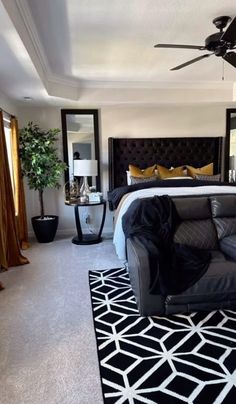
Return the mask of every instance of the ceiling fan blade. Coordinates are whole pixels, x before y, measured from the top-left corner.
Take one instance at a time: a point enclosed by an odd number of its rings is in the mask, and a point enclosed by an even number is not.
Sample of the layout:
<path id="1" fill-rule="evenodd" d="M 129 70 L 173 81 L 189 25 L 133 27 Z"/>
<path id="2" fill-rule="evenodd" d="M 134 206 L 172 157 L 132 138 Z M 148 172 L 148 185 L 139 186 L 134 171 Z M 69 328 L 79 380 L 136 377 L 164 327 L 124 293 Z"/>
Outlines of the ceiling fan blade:
<path id="1" fill-rule="evenodd" d="M 221 40 L 225 41 L 226 42 L 235 42 L 236 40 L 236 17 L 234 17 L 234 18 L 226 30 L 223 34 L 221 38 Z"/>
<path id="2" fill-rule="evenodd" d="M 205 46 L 188 45 L 174 44 L 157 44 L 153 47 L 158 48 L 173 48 L 190 49 L 195 49 L 202 50 L 206 49 Z"/>
<path id="3" fill-rule="evenodd" d="M 207 54 L 200 56 L 196 58 L 189 60 L 189 61 L 175 67 L 169 70 L 172 70 L 170 71 L 178 70 L 191 64 L 201 60 L 202 59 L 203 59 L 212 55 L 213 54 Z"/>
<path id="4" fill-rule="evenodd" d="M 225 60 L 233 66 L 236 67 L 236 53 L 234 52 L 230 52 L 226 53 L 223 57 L 224 61 Z"/>

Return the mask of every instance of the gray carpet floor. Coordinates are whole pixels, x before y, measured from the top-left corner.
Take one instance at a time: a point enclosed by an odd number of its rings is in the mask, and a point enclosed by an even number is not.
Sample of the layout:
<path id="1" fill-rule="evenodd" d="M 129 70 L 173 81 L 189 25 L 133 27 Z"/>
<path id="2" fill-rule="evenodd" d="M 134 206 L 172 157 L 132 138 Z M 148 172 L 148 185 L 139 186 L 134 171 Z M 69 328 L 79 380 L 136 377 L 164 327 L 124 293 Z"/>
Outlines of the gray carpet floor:
<path id="1" fill-rule="evenodd" d="M 25 252 L 30 261 L 28 265 L 10 268 L 8 272 L 0 273 L 0 278 L 6 289 L 0 293 L 0 404 L 87 404 L 94 403 L 99 404 L 103 402 L 101 388 L 88 282 L 88 270 L 114 268 L 122 266 L 115 253 L 111 239 L 106 239 L 100 244 L 88 246 L 79 246 L 72 244 L 70 238 L 61 238 L 47 244 L 32 243 L 30 249 Z"/>

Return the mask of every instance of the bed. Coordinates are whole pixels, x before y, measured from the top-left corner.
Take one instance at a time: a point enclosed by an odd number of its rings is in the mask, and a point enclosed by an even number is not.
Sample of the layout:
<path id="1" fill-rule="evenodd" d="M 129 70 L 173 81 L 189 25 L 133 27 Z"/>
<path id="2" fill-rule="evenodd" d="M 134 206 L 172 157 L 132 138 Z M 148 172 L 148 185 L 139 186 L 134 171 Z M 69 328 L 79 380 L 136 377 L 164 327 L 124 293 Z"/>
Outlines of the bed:
<path id="1" fill-rule="evenodd" d="M 204 166 L 210 162 L 214 162 L 214 174 L 221 173 L 222 137 L 194 137 L 190 138 L 183 137 L 179 138 L 108 138 L 109 169 L 109 190 L 126 185 L 126 174 L 129 164 L 138 165 L 141 169 L 155 164 L 159 164 L 169 168 L 184 165 L 191 165 L 195 167 L 200 167 Z"/>
<path id="2" fill-rule="evenodd" d="M 108 138 L 109 152 L 109 190 L 108 194 L 109 206 L 111 210 L 115 210 L 114 231 L 113 241 L 115 246 L 118 257 L 122 260 L 126 260 L 126 256 L 125 239 L 122 227 L 122 217 L 129 207 L 132 202 L 137 198 L 151 197 L 155 195 L 185 196 L 192 195 L 198 195 L 223 194 L 236 193 L 236 188 L 230 184 L 185 179 L 183 180 L 168 180 L 156 181 L 141 185 L 142 184 L 127 186 L 127 172 L 129 164 L 139 166 L 141 169 L 155 164 L 159 164 L 168 168 L 189 165 L 195 167 L 202 167 L 213 162 L 214 174 L 222 173 L 221 161 L 222 151 L 222 137 L 200 137 L 184 138 Z"/>

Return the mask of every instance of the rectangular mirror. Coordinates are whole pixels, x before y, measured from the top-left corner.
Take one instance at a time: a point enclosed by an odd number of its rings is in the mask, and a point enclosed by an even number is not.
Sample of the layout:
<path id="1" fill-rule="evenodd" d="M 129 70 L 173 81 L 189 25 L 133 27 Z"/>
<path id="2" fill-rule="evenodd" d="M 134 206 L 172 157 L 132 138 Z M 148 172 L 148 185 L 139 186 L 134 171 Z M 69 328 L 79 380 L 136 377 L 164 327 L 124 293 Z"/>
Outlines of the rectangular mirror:
<path id="1" fill-rule="evenodd" d="M 74 160 L 97 160 L 97 177 L 88 177 L 88 185 L 96 187 L 96 191 L 100 191 L 100 176 L 99 153 L 99 141 L 98 118 L 98 110 L 92 109 L 62 109 L 61 112 L 62 126 L 63 142 L 64 160 L 68 167 L 65 173 L 65 184 L 69 181 L 74 174 Z"/>

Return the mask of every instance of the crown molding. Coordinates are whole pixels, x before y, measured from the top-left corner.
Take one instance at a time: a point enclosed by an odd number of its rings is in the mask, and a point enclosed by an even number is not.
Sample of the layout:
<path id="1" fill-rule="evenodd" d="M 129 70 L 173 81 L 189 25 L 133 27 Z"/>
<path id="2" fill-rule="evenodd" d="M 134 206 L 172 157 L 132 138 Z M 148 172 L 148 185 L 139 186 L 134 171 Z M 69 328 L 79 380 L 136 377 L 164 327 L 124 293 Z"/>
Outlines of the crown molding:
<path id="1" fill-rule="evenodd" d="M 51 72 L 49 64 L 45 53 L 40 41 L 36 26 L 35 25 L 30 9 L 26 0 L 15 0 L 16 6 L 18 7 L 19 13 L 20 14 L 24 24 L 31 42 L 34 48 L 35 52 L 43 70 L 46 74 L 48 76 Z"/>
<path id="2" fill-rule="evenodd" d="M 67 80 L 52 74 L 48 61 L 39 37 L 34 21 L 26 0 L 1 0 L 18 34 L 22 41 L 40 78 L 48 94 L 49 95 L 64 98 L 68 98 L 72 100 L 78 100 L 78 81 L 74 80 Z"/>
<path id="3" fill-rule="evenodd" d="M 232 88 L 234 83 L 230 81 L 198 81 L 194 82 L 186 81 L 179 82 L 165 81 L 160 82 L 156 81 L 106 81 L 80 80 L 80 88 L 103 88 L 134 89 L 171 89 L 202 90 L 207 89 L 211 90 L 215 89 L 220 90 L 228 90 Z"/>
<path id="4" fill-rule="evenodd" d="M 74 101 L 78 101 L 79 97 L 79 87 L 74 85 L 68 84 L 69 83 L 65 80 L 59 80 L 56 78 L 55 80 L 53 76 L 47 81 L 47 92 L 49 96 L 57 97 Z"/>
<path id="5" fill-rule="evenodd" d="M 23 0 L 1 0 L 17 32 L 31 59 L 31 60 L 35 67 L 37 72 L 45 87 L 47 90 L 47 79 L 48 65 L 46 61 L 46 58 L 42 50 L 42 46 L 39 45 L 39 40 L 34 23 L 31 15 L 31 18 L 27 3 Z"/>
<path id="6" fill-rule="evenodd" d="M 141 90 L 145 91 L 151 98 L 151 93 L 160 90 L 172 91 L 178 94 L 178 90 L 187 93 L 191 91 L 197 94 L 203 91 L 211 91 L 209 92 L 219 91 L 219 93 L 232 92 L 232 100 L 235 93 L 236 95 L 236 83 L 228 81 L 198 81 L 194 82 L 188 81 L 180 82 L 164 81 L 160 82 L 154 81 L 114 81 L 92 80 L 82 80 L 74 78 L 66 78 L 56 75 L 51 71 L 49 63 L 38 34 L 30 9 L 26 0 L 1 0 L 29 55 L 42 82 L 48 95 L 76 101 L 83 100 L 86 92 L 90 93 L 94 90 L 108 91 L 113 89 L 123 91 L 123 101 L 126 97 L 125 93 L 132 90 L 135 92 Z"/>

